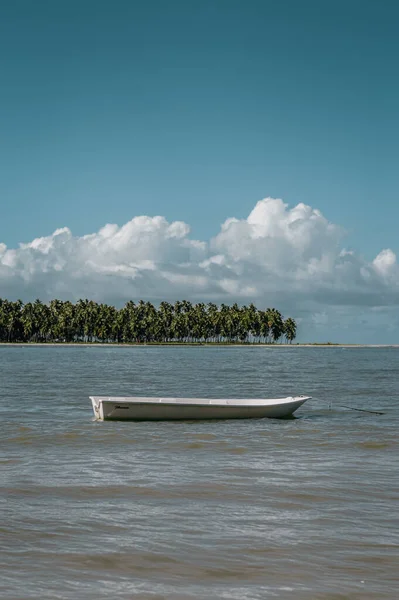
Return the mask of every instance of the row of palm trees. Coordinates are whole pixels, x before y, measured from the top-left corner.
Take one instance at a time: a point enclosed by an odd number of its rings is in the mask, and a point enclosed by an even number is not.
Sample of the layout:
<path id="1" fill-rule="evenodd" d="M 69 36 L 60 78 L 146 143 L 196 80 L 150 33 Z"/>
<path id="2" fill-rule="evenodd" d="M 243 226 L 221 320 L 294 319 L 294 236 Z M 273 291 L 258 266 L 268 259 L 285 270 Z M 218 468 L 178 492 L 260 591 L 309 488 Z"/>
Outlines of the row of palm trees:
<path id="1" fill-rule="evenodd" d="M 80 300 L 75 303 L 55 299 L 46 304 L 38 300 L 26 303 L 19 300 L 13 302 L 0 298 L 0 342 L 92 342 L 96 341 L 112 343 L 216 342 L 221 343 L 275 343 L 284 339 L 290 343 L 296 338 L 296 324 L 293 318 L 283 319 L 281 314 L 275 307 L 259 311 L 252 303 L 248 306 L 207 304 L 201 303 L 194 304 L 185 300 L 173 303 L 161 302 L 157 309 L 151 302 L 139 301 L 137 304 L 129 300 L 122 309 L 88 300 Z"/>

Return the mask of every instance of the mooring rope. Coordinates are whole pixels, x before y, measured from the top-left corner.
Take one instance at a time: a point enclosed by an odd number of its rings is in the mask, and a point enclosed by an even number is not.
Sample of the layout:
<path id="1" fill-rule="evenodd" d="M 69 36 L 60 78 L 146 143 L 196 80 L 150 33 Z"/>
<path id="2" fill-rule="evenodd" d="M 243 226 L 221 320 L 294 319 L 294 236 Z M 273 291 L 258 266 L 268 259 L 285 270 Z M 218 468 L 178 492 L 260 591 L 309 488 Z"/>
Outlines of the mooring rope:
<path id="1" fill-rule="evenodd" d="M 364 412 L 377 415 L 384 415 L 385 413 L 381 411 L 377 411 L 357 408 L 345 405 L 333 405 L 339 408 L 344 408 L 355 411 Z M 321 400 L 324 401 L 329 405 L 329 409 L 332 410 L 332 403 L 326 400 Z"/>
<path id="2" fill-rule="evenodd" d="M 385 414 L 384 412 L 371 410 L 363 409 L 356 408 L 344 405 L 339 405 L 337 406 L 356 411 L 364 412 L 372 414 L 380 415 L 384 415 Z"/>

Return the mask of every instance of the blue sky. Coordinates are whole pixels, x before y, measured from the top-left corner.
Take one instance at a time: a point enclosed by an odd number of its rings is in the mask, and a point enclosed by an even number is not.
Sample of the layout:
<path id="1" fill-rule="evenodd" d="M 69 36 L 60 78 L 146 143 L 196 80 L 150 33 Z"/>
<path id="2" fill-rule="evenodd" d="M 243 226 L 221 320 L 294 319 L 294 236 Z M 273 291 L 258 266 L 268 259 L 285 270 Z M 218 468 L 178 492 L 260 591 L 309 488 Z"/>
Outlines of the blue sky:
<path id="1" fill-rule="evenodd" d="M 69 0 L 65 2 L 15 0 L 1 5 L 0 12 L 0 194 L 1 200 L 0 239 L 10 249 L 67 226 L 76 237 L 97 231 L 108 222 L 122 225 L 137 215 L 161 215 L 171 222 L 177 220 L 190 224 L 192 237 L 203 241 L 217 235 L 227 217 L 246 218 L 260 198 L 281 198 L 291 207 L 303 202 L 349 233 L 342 244 L 370 262 L 385 247 L 399 253 L 398 230 L 399 82 L 397 77 L 399 4 L 390 1 L 314 0 L 271 2 L 267 0 L 137 1 Z"/>

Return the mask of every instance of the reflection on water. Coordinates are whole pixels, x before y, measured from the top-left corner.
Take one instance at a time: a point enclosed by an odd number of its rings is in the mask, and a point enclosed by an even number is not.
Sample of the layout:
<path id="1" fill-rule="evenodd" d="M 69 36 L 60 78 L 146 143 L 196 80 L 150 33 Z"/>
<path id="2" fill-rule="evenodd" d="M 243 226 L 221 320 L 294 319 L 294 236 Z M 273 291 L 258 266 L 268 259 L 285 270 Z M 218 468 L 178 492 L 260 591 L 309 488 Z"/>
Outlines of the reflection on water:
<path id="1" fill-rule="evenodd" d="M 0 493 L 2 516 L 0 523 L 0 596 L 5 598 L 98 599 L 240 599 L 289 598 L 331 600 L 396 598 L 399 541 L 398 420 L 398 350 L 313 348 L 144 348 L 0 347 Z M 276 397 L 304 393 L 314 398 L 298 410 L 296 419 L 202 422 L 94 423 L 88 395 L 161 395 L 219 397 Z M 341 409 L 342 404 L 385 412 L 381 416 Z"/>

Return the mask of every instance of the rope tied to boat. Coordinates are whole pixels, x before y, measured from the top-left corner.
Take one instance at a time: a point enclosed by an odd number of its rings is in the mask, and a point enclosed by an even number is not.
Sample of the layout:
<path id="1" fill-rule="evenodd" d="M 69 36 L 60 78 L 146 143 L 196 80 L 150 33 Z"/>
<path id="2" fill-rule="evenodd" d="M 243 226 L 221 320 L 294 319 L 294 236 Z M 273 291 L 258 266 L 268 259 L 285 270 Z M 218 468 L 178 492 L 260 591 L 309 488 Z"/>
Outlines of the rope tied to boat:
<path id="1" fill-rule="evenodd" d="M 385 413 L 381 411 L 377 411 L 373 410 L 356 408 L 351 406 L 345 405 L 334 405 L 339 408 L 343 408 L 355 411 L 364 412 L 371 414 L 380 415 L 384 415 Z M 331 401 L 324 400 L 328 403 L 329 409 L 330 410 L 332 410 L 332 405 Z"/>
<path id="2" fill-rule="evenodd" d="M 364 412 L 377 415 L 384 415 L 385 413 L 381 411 L 377 411 L 365 409 L 361 409 L 348 406 L 344 405 L 338 405 L 341 407 L 351 410 L 357 411 Z"/>

